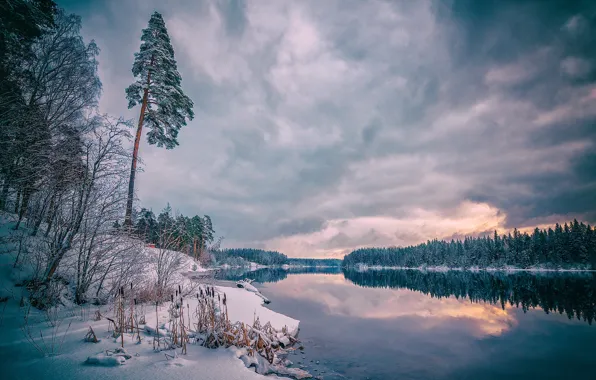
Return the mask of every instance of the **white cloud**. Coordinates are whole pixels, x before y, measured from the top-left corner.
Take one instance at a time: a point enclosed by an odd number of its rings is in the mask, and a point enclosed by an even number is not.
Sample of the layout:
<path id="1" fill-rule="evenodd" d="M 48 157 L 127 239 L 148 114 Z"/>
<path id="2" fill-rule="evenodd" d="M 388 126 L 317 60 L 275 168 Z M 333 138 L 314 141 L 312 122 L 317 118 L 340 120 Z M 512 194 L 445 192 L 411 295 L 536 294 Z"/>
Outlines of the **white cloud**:
<path id="1" fill-rule="evenodd" d="M 439 237 L 447 237 L 455 234 L 464 235 L 496 230 L 503 231 L 506 215 L 490 205 L 470 202 L 464 202 L 448 212 L 431 211 L 422 207 L 413 207 L 409 209 L 400 217 L 381 216 L 357 217 L 333 220 L 328 221 L 324 229 L 317 232 L 273 239 L 264 243 L 268 249 L 280 249 L 292 256 L 303 257 L 326 255 L 339 257 L 357 247 L 376 246 L 404 246 L 416 244 Z"/>

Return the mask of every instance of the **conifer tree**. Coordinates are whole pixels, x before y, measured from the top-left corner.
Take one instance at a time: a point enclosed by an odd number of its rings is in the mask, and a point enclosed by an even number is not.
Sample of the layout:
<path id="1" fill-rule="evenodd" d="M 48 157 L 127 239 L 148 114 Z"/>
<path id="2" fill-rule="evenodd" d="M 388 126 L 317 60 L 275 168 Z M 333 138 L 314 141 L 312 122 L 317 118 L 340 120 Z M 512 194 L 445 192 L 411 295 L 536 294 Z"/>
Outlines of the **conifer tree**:
<path id="1" fill-rule="evenodd" d="M 160 13 L 154 12 L 151 17 L 147 28 L 142 33 L 140 51 L 136 53 L 132 71 L 137 80 L 126 89 L 126 96 L 129 101 L 129 108 L 141 105 L 140 113 L 135 140 L 130 175 L 125 221 L 125 225 L 130 227 L 134 193 L 134 186 L 139 147 L 143 126 L 147 126 L 149 130 L 147 137 L 149 144 L 172 149 L 178 145 L 177 135 L 181 127 L 186 125 L 187 120 L 192 120 L 194 116 L 192 109 L 193 103 L 189 97 L 184 94 L 181 88 L 181 77 L 177 69 L 174 53 L 166 27 L 165 23 Z"/>

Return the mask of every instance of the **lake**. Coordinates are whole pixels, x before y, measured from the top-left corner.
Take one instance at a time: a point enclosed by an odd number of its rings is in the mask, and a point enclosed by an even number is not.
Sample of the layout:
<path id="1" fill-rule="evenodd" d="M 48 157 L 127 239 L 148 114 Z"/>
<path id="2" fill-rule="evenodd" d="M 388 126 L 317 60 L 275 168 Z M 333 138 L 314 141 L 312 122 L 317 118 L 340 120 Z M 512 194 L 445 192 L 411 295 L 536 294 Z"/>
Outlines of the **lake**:
<path id="1" fill-rule="evenodd" d="M 263 269 L 248 273 L 221 272 L 218 277 L 224 279 L 254 278 L 257 286 L 272 301 L 269 308 L 301 320 L 300 338 L 305 348 L 304 353 L 290 354 L 290 360 L 325 379 L 564 379 L 573 377 L 596 379 L 596 327 L 592 324 L 596 309 L 596 273 L 548 273 L 544 274 L 472 272 L 423 272 L 415 270 L 396 270 L 360 272 L 317 268 L 303 274 L 301 270 Z"/>

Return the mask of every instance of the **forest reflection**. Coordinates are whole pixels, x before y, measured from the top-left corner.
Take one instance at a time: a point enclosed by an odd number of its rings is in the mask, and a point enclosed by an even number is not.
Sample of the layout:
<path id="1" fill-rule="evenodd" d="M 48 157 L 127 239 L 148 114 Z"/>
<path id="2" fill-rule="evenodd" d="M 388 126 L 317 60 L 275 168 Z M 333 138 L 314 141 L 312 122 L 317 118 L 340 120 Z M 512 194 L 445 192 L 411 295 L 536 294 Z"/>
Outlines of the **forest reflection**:
<path id="1" fill-rule="evenodd" d="M 242 271 L 222 271 L 216 274 L 217 279 L 236 280 L 248 277 L 259 283 L 278 282 L 287 278 L 293 274 L 340 274 L 351 283 L 366 288 L 386 288 L 411 290 L 444 301 L 451 297 L 457 300 L 467 300 L 467 306 L 463 307 L 464 303 L 442 302 L 442 308 L 433 308 L 433 315 L 481 314 L 494 320 L 499 320 L 499 329 L 513 322 L 505 311 L 510 307 L 521 308 L 524 312 L 538 307 L 548 313 L 558 313 L 566 315 L 570 319 L 576 318 L 591 324 L 595 318 L 596 302 L 596 273 L 589 272 L 573 273 L 550 272 L 540 273 L 519 272 L 451 271 L 440 272 L 413 270 L 387 270 L 359 271 L 335 268 L 291 268 L 287 270 L 279 268 L 266 268 L 250 272 Z M 383 311 L 372 309 L 359 311 L 365 314 L 377 313 L 395 316 L 402 307 L 391 307 L 391 299 L 385 299 Z M 330 277 L 336 278 L 341 276 L 317 276 L 322 281 L 309 281 L 314 287 L 317 282 L 331 283 Z M 342 300 L 325 300 L 330 305 Z M 342 307 L 349 307 L 350 301 L 346 296 L 346 303 Z M 303 292 L 310 293 L 304 286 L 300 286 Z M 470 301 L 478 306 L 470 306 Z M 376 317 L 370 314 L 365 317 Z M 419 313 L 426 312 L 419 309 Z M 493 325 L 490 329 L 498 327 Z"/>
<path id="2" fill-rule="evenodd" d="M 475 302 L 487 302 L 500 305 L 503 310 L 508 305 L 520 308 L 525 312 L 531 308 L 540 308 L 548 314 L 556 312 L 567 315 L 569 319 L 575 318 L 591 323 L 594 319 L 596 307 L 596 274 L 590 272 L 576 273 L 538 273 L 520 272 L 514 273 L 481 271 L 477 272 L 463 271 L 427 272 L 416 270 L 388 270 L 363 272 L 344 270 L 345 278 L 357 285 L 366 287 L 403 288 L 420 292 L 439 299 L 453 296 L 457 299 L 465 298 Z"/>

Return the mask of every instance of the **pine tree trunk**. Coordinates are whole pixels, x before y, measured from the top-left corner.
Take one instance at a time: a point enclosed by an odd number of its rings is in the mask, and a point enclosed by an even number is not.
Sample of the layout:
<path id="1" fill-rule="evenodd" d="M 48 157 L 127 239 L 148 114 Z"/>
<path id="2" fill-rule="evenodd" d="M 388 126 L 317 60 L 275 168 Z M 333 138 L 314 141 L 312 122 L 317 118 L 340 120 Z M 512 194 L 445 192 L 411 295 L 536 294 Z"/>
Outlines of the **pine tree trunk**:
<path id="1" fill-rule="evenodd" d="M 48 282 L 52 278 L 54 274 L 57 269 L 60 260 L 54 259 L 45 276 L 45 281 Z"/>
<path id="2" fill-rule="evenodd" d="M 21 200 L 21 188 L 19 188 L 17 192 L 17 195 L 15 203 L 14 212 L 16 214 L 18 214 L 20 202 Z"/>
<path id="3" fill-rule="evenodd" d="M 129 184 L 124 226 L 130 228 L 132 225 L 132 210 L 134 195 L 134 183 L 136 174 L 136 170 L 139 146 L 142 135 L 142 130 L 148 99 L 148 89 L 152 72 L 148 72 L 147 85 L 144 92 L 138 125 L 134 145 Z"/>
<path id="4" fill-rule="evenodd" d="M 0 210 L 5 210 L 6 208 L 6 204 L 8 196 L 9 184 L 8 178 L 7 175 L 3 182 L 1 194 L 0 192 Z"/>
<path id="5" fill-rule="evenodd" d="M 46 237 L 48 236 L 53 224 L 55 213 L 56 212 L 55 201 L 56 196 L 54 195 L 53 194 L 50 200 L 50 204 L 48 207 L 48 215 L 46 221 L 46 225 L 47 225 L 45 234 L 43 235 Z"/>
<path id="6" fill-rule="evenodd" d="M 23 191 L 22 201 L 21 204 L 20 211 L 18 217 L 18 221 L 14 229 L 17 231 L 27 211 L 28 207 L 29 199 L 30 199 L 31 191 L 27 186 Z"/>
<path id="7" fill-rule="evenodd" d="M 49 196 L 46 196 L 42 203 L 40 213 L 39 211 L 39 216 L 35 218 L 35 222 L 33 226 L 33 228 L 30 234 L 32 236 L 36 236 L 43 221 L 48 205 L 48 200 Z"/>

